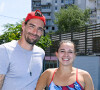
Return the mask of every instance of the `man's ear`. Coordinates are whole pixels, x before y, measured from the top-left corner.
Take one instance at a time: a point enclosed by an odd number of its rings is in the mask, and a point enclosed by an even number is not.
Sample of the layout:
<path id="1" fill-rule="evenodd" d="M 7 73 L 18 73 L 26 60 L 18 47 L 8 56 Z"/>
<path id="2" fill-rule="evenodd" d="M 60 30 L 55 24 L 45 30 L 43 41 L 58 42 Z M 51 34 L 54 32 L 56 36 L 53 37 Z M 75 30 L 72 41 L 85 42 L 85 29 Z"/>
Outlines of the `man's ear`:
<path id="1" fill-rule="evenodd" d="M 25 21 L 23 21 L 22 24 L 22 32 L 24 29 L 25 25 Z"/>

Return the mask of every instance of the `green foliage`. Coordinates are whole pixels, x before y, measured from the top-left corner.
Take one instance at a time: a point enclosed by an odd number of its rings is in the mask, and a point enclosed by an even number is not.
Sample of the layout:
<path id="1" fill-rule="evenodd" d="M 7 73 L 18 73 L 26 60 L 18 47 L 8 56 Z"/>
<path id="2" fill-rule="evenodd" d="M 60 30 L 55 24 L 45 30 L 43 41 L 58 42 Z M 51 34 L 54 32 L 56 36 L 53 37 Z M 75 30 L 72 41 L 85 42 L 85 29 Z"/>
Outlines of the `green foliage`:
<path id="1" fill-rule="evenodd" d="M 39 46 L 45 50 L 46 48 L 50 47 L 51 44 L 52 46 L 51 40 L 49 35 L 45 35 L 47 36 L 42 36 L 38 42 L 37 41 L 36 45 Z"/>
<path id="2" fill-rule="evenodd" d="M 59 25 L 58 26 L 58 31 L 56 31 L 60 33 L 63 32 L 70 32 L 70 30 L 74 29 L 74 31 L 78 31 L 76 30 L 75 29 L 83 25 L 85 25 L 85 24 L 88 20 L 90 15 L 89 14 L 90 10 L 89 9 L 83 10 L 79 8 L 77 7 L 79 6 L 73 5 L 69 6 L 67 6 L 67 9 L 64 9 L 64 8 L 59 11 L 60 12 L 55 13 L 56 21 L 55 19 L 55 24 Z"/>
<path id="3" fill-rule="evenodd" d="M 7 24 L 4 26 L 5 30 L 4 34 L 0 36 L 0 44 L 12 41 L 13 40 L 19 40 L 21 35 L 20 36 L 21 32 L 22 28 L 21 30 L 22 26 L 21 25 L 22 21 L 21 23 L 11 24 Z M 45 35 L 47 36 L 42 36 L 41 39 L 35 44 L 37 45 L 45 50 L 47 48 L 51 45 L 51 40 L 49 36 L 50 35 Z"/>
<path id="4" fill-rule="evenodd" d="M 0 44 L 12 41 L 12 40 L 16 40 L 20 39 L 21 25 L 21 23 L 17 23 L 15 24 L 8 24 L 4 25 L 5 30 L 4 34 L 0 36 Z"/>

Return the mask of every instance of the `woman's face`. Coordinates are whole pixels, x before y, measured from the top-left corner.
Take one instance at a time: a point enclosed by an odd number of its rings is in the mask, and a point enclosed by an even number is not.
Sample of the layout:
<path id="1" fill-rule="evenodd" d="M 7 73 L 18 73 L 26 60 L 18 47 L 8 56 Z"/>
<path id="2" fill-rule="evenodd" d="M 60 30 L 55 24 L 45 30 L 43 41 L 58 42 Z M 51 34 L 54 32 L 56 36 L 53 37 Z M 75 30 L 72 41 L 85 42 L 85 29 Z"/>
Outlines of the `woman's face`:
<path id="1" fill-rule="evenodd" d="M 57 53 L 56 51 L 56 56 L 58 57 L 60 64 L 64 65 L 68 65 L 72 64 L 74 60 L 76 55 L 75 54 L 74 45 L 71 43 L 62 43 L 59 48 L 58 51 Z"/>

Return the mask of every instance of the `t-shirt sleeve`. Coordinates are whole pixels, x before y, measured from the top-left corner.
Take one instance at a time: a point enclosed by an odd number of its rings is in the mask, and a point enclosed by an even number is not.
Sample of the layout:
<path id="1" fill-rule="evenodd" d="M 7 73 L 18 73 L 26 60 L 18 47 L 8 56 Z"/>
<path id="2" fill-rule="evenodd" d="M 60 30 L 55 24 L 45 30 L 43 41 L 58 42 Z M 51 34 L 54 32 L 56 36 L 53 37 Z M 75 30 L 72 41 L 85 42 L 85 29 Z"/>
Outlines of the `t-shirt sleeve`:
<path id="1" fill-rule="evenodd" d="M 9 59 L 6 49 L 3 45 L 0 45 L 0 74 L 6 74 L 7 71 L 9 66 Z"/>

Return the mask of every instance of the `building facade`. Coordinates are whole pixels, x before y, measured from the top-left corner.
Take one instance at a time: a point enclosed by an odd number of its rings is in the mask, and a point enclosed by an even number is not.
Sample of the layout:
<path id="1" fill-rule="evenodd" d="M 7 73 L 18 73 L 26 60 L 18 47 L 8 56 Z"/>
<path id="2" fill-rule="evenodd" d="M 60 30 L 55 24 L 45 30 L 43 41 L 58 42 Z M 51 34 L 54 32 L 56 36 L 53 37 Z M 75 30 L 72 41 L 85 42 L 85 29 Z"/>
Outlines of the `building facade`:
<path id="1" fill-rule="evenodd" d="M 70 4 L 74 4 L 78 6 L 79 7 L 84 10 L 84 9 L 89 8 L 91 9 L 90 15 L 90 19 L 88 23 L 91 24 L 95 24 L 100 23 L 100 0 L 32 0 L 32 11 L 34 11 L 38 9 L 41 10 L 41 11 L 44 15 L 46 18 L 46 32 L 53 31 L 51 32 L 56 32 L 54 31 L 58 30 L 57 25 L 54 24 L 55 17 L 54 13 L 59 11 L 60 9 L 66 5 Z"/>
<path id="2" fill-rule="evenodd" d="M 84 10 L 84 9 L 88 8 L 91 9 L 90 16 L 89 24 L 95 24 L 100 23 L 100 0 L 75 0 L 75 4 L 80 7 L 80 8 Z"/>

